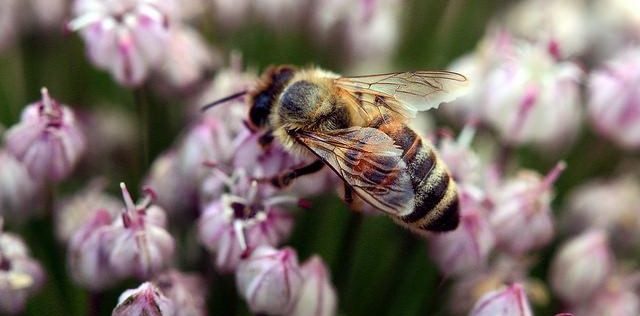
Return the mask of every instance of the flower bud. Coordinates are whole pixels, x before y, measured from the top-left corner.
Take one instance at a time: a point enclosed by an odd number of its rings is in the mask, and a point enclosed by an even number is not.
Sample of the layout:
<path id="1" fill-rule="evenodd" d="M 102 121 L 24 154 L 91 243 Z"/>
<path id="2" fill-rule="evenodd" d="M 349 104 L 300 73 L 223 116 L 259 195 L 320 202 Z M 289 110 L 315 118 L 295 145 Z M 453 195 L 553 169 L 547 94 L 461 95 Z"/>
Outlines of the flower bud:
<path id="1" fill-rule="evenodd" d="M 0 150 L 0 187 L 0 217 L 4 216 L 8 220 L 14 220 L 19 221 L 26 218 L 34 208 L 34 201 L 39 189 L 38 184 L 34 182 L 23 164 L 18 161 L 10 154 L 3 150 Z"/>
<path id="2" fill-rule="evenodd" d="M 471 316 L 531 316 L 533 315 L 523 286 L 517 283 L 515 283 L 497 290 L 487 293 L 478 300 L 470 313 Z"/>
<path id="3" fill-rule="evenodd" d="M 176 311 L 175 316 L 203 316 L 207 315 L 206 308 L 206 295 L 207 297 L 206 285 L 203 279 L 197 275 L 193 274 L 187 274 L 179 272 L 175 270 L 171 270 L 159 275 L 153 280 L 153 284 L 159 289 L 161 293 L 169 299 L 174 304 Z"/>
<path id="4" fill-rule="evenodd" d="M 113 217 L 117 214 L 121 208 L 122 203 L 112 196 L 103 192 L 106 183 L 99 179 L 90 183 L 87 188 L 71 196 L 65 198 L 56 206 L 55 221 L 56 235 L 60 241 L 67 242 L 80 227 L 81 227 L 99 210 L 104 210 Z"/>
<path id="5" fill-rule="evenodd" d="M 79 31 L 87 47 L 88 54 L 92 62 L 100 68 L 110 71 L 117 81 L 124 85 L 131 86 L 140 85 L 146 78 L 152 69 L 159 66 L 165 55 L 168 42 L 171 16 L 175 14 L 172 0 L 135 0 L 131 1 L 117 0 L 113 1 L 83 0 L 77 0 L 74 6 L 74 18 L 67 26 L 74 31 Z"/>
<path id="6" fill-rule="evenodd" d="M 106 257 L 111 252 L 116 231 L 111 225 L 113 217 L 107 210 L 99 209 L 89 216 L 83 225 L 76 230 L 69 241 L 67 253 L 67 261 L 71 277 L 75 282 L 84 287 L 94 291 L 100 291 L 110 287 L 121 279 L 115 275 L 109 262 Z"/>
<path id="7" fill-rule="evenodd" d="M 145 282 L 137 288 L 127 290 L 120 295 L 118 304 L 114 309 L 111 316 L 149 315 L 147 316 L 172 316 L 176 315 L 176 307 L 173 302 L 160 292 L 160 290 L 150 282 Z"/>
<path id="8" fill-rule="evenodd" d="M 336 291 L 330 280 L 331 276 L 321 258 L 317 256 L 313 256 L 302 265 L 301 272 L 303 279 L 303 284 L 298 299 L 289 315 L 292 316 L 331 316 L 336 314 L 337 300 Z"/>
<path id="9" fill-rule="evenodd" d="M 19 26 L 18 21 L 18 11 L 20 0 L 6 0 L 1 2 L 0 3 L 0 52 L 7 48 L 13 44 L 18 33 Z"/>
<path id="10" fill-rule="evenodd" d="M 212 0 L 214 8 L 212 10 L 215 14 L 215 19 L 222 28 L 229 29 L 236 28 L 246 21 L 251 8 L 252 1 L 248 0 L 238 0 L 234 1 L 222 0 Z"/>
<path id="11" fill-rule="evenodd" d="M 117 229 L 113 241 L 113 247 L 109 257 L 109 261 L 115 272 L 122 277 L 135 276 L 141 279 L 149 278 L 167 267 L 172 259 L 175 248 L 174 238 L 166 231 L 166 214 L 159 206 L 151 205 L 149 196 L 140 204 L 134 205 L 130 195 L 125 185 L 121 183 L 122 192 L 126 207 L 124 213 L 113 225 Z"/>
<path id="12" fill-rule="evenodd" d="M 155 204 L 166 210 L 169 216 L 173 219 L 192 219 L 190 211 L 197 207 L 198 194 L 195 181 L 185 176 L 177 166 L 177 156 L 175 150 L 170 150 L 160 155 L 153 161 L 148 175 L 145 180 L 145 186 L 156 192 L 156 196 Z"/>
<path id="13" fill-rule="evenodd" d="M 469 183 L 467 184 L 476 185 L 480 184 L 480 180 L 482 173 L 481 167 L 481 162 L 478 156 L 470 147 L 472 139 L 475 133 L 475 128 L 467 125 L 463 130 L 455 141 L 451 136 L 445 135 L 438 143 L 438 150 L 440 157 L 446 164 L 450 171 L 453 178 L 457 183 L 462 184 Z"/>
<path id="14" fill-rule="evenodd" d="M 248 258 L 240 263 L 236 272 L 236 284 L 241 296 L 247 301 L 250 310 L 254 313 L 279 314 L 286 314 L 291 310 L 299 294 L 303 284 L 303 278 L 295 251 L 289 247 L 282 250 L 277 250 L 267 246 L 261 246 L 252 251 Z"/>
<path id="15" fill-rule="evenodd" d="M 483 212 L 485 212 L 482 205 L 482 194 L 469 187 L 461 187 L 459 191 L 460 205 L 460 224 L 458 228 L 451 232 L 434 235 L 429 237 L 429 252 L 432 259 L 445 274 L 450 275 L 458 275 L 462 274 L 485 267 L 490 251 L 493 249 L 495 240 L 492 232 Z"/>
<path id="16" fill-rule="evenodd" d="M 640 300 L 632 288 L 622 280 L 614 277 L 589 300 L 574 307 L 574 312 L 576 316 L 601 316 L 605 315 L 626 316 L 633 316 L 640 315 Z"/>
<path id="17" fill-rule="evenodd" d="M 516 178 L 507 181 L 495 190 L 492 201 L 494 205 L 489 217 L 489 221 L 496 237 L 497 246 L 515 255 L 523 255 L 529 251 L 538 249 L 551 241 L 554 231 L 551 203 L 551 195 L 552 185 L 565 167 L 565 163 L 558 163 L 554 169 L 544 178 L 533 172 L 522 171 Z"/>
<path id="18" fill-rule="evenodd" d="M 592 230 L 575 237 L 563 245 L 553 259 L 551 266 L 550 277 L 550 281 L 552 288 L 559 297 L 568 303 L 575 304 L 579 304 L 588 301 L 597 290 L 603 287 L 613 268 L 613 263 L 614 259 L 608 245 L 608 240 L 606 234 L 602 231 Z"/>
<path id="19" fill-rule="evenodd" d="M 85 139 L 79 127 L 71 110 L 50 97 L 46 88 L 42 88 L 42 100 L 28 106 L 23 110 L 20 123 L 10 128 L 6 133 L 6 149 L 25 165 L 31 176 L 39 180 L 59 181 L 67 177 L 85 150 Z"/>
<path id="20" fill-rule="evenodd" d="M 165 81 L 175 90 L 187 92 L 195 87 L 205 79 L 208 74 L 214 70 L 214 66 L 220 63 L 220 57 L 213 55 L 206 42 L 198 33 L 195 29 L 183 24 L 180 24 L 170 30 L 167 49 L 167 55 L 163 64 L 160 69 Z"/>
<path id="21" fill-rule="evenodd" d="M 606 230 L 611 240 L 612 245 L 621 250 L 629 250 L 640 244 L 640 213 L 637 208 L 640 204 L 640 182 L 632 175 L 619 178 L 604 180 L 593 180 L 575 188 L 569 195 L 568 209 L 564 214 L 564 227 L 571 232 L 578 233 L 589 228 L 597 228 Z"/>
<path id="22" fill-rule="evenodd" d="M 600 134 L 606 136 L 621 146 L 628 149 L 640 149 L 640 46 L 624 51 L 609 61 L 602 67 L 592 72 L 589 77 L 588 86 L 589 103 L 587 108 L 592 123 Z"/>
<path id="23" fill-rule="evenodd" d="M 18 236 L 8 233 L 2 231 L 2 217 L 0 217 L 0 313 L 5 314 L 19 314 L 23 312 L 28 298 L 36 293 L 42 286 L 45 280 L 45 275 L 44 271 L 39 263 L 31 258 L 26 245 Z"/>
<path id="24" fill-rule="evenodd" d="M 505 142 L 515 145 L 530 143 L 544 149 L 557 150 L 571 143 L 578 131 L 581 118 L 580 95 L 580 81 L 583 74 L 580 68 L 572 62 L 559 62 L 544 46 L 519 43 L 513 54 L 499 63 L 497 67 L 491 70 L 483 80 L 483 88 L 487 92 L 486 97 L 485 120 L 492 124 Z"/>

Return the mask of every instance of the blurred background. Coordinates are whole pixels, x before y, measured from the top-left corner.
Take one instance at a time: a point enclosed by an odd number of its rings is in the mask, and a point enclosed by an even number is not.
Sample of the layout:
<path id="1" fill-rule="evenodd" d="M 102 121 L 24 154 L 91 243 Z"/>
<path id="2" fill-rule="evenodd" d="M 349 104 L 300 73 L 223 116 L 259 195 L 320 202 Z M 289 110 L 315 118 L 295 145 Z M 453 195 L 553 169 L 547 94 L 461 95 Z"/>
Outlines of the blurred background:
<path id="1" fill-rule="evenodd" d="M 469 94 L 415 119 L 414 129 L 432 141 L 451 170 L 461 191 L 462 223 L 456 232 L 421 239 L 382 216 L 349 212 L 334 190 L 338 182 L 328 174 L 296 183 L 286 192 L 311 203 L 309 208 L 286 207 L 296 220 L 271 246 L 291 246 L 301 263 L 317 254 L 330 273 L 326 281 L 338 304 L 327 313 L 302 312 L 298 315 L 418 315 L 498 315 L 478 308 L 479 299 L 499 306 L 519 303 L 518 299 L 499 300 L 487 295 L 522 291 L 533 312 L 541 316 L 570 311 L 578 315 L 639 315 L 638 272 L 640 217 L 640 4 L 634 0 L 433 1 L 429 0 L 117 0 L 4 0 L 0 5 L 0 214 L 5 219 L 0 233 L 22 240 L 30 252 L 11 262 L 11 238 L 0 243 L 0 313 L 32 315 L 110 315 L 124 290 L 136 288 L 168 266 L 201 274 L 207 289 L 197 313 L 176 315 L 263 315 L 261 307 L 236 280 L 238 270 L 223 263 L 222 246 L 208 239 L 206 210 L 224 193 L 235 192 L 233 187 L 211 189 L 212 172 L 201 163 L 229 159 L 229 175 L 242 164 L 224 155 L 245 150 L 242 121 L 247 113 L 241 97 L 203 115 L 198 110 L 201 105 L 254 86 L 260 73 L 270 65 L 318 66 L 347 76 L 424 69 L 450 69 L 470 78 Z M 115 283 L 106 282 L 113 268 L 82 262 L 93 246 L 84 244 L 95 212 L 115 203 L 114 224 L 122 210 L 119 182 L 125 182 L 134 200 L 144 198 L 143 187 L 153 188 L 156 203 L 168 213 L 164 227 L 176 245 L 169 256 L 160 245 L 158 266 L 144 273 L 114 273 Z M 30 281 L 19 287 L 16 278 L 26 276 Z M 64 103 L 72 113 L 57 109 Z"/>

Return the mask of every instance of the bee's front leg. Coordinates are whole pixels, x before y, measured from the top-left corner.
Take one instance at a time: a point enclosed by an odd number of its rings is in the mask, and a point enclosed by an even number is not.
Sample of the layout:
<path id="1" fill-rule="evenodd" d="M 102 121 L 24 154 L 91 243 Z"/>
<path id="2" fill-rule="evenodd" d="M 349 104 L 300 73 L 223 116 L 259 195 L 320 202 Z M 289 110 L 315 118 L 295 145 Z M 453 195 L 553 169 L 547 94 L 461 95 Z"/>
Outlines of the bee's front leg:
<path id="1" fill-rule="evenodd" d="M 324 163 L 320 160 L 315 160 L 315 161 L 305 166 L 288 170 L 281 173 L 273 177 L 264 179 L 259 179 L 259 181 L 267 181 L 276 187 L 281 188 L 285 187 L 291 184 L 292 181 L 298 177 L 314 173 L 320 171 L 324 167 Z"/>

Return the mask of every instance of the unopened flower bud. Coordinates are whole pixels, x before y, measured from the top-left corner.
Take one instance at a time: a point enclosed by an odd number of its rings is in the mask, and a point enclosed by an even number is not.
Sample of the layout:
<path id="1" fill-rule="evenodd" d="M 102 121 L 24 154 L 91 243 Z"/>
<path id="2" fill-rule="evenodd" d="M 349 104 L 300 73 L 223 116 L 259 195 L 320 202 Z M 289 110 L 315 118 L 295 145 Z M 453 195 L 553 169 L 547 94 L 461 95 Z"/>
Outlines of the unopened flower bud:
<path id="1" fill-rule="evenodd" d="M 640 243 L 640 195 L 640 181 L 635 177 L 631 176 L 619 177 L 621 178 L 593 180 L 575 188 L 569 196 L 568 210 L 564 214 L 564 228 L 573 233 L 578 233 L 589 228 L 599 228 L 607 231 L 613 246 L 617 249 L 625 250 L 632 249 Z"/>
<path id="2" fill-rule="evenodd" d="M 59 181 L 67 177 L 85 150 L 85 139 L 79 127 L 71 110 L 50 97 L 47 89 L 43 87 L 41 101 L 31 104 L 23 110 L 20 123 L 10 128 L 6 133 L 6 142 L 7 150 L 25 165 L 30 174 L 35 178 L 39 180 Z"/>
<path id="3" fill-rule="evenodd" d="M 175 316 L 202 316 L 207 315 L 206 310 L 206 304 L 207 288 L 203 279 L 195 274 L 186 274 L 175 270 L 171 270 L 158 276 L 153 280 L 153 284 L 159 289 L 162 294 L 170 300 L 174 304 L 176 311 Z"/>
<path id="4" fill-rule="evenodd" d="M 429 252 L 431 257 L 442 271 L 446 274 L 451 275 L 458 275 L 485 267 L 490 252 L 493 248 L 495 242 L 493 233 L 485 217 L 481 193 L 468 187 L 462 187 L 459 191 L 460 205 L 460 224 L 458 228 L 451 232 L 430 236 L 429 241 Z"/>
<path id="5" fill-rule="evenodd" d="M 562 245 L 560 249 L 553 259 L 551 266 L 550 281 L 552 288 L 559 297 L 567 303 L 578 304 L 588 301 L 597 290 L 603 287 L 607 279 L 610 275 L 612 271 L 614 258 L 609 248 L 607 235 L 603 231 L 593 230 L 584 233 L 574 238 Z"/>
<path id="6" fill-rule="evenodd" d="M 114 309 L 111 316 L 126 316 L 137 315 L 160 316 L 172 316 L 176 315 L 176 307 L 173 302 L 160 292 L 160 290 L 150 282 L 145 282 L 137 288 L 127 290 L 120 295 L 118 304 Z"/>
<path id="7" fill-rule="evenodd" d="M 297 301 L 289 316 L 331 316 L 336 314 L 337 300 L 336 291 L 330 280 L 330 275 L 324 263 L 321 258 L 317 256 L 313 256 L 302 265 L 301 272 L 303 279 L 303 284 Z"/>
<path id="8" fill-rule="evenodd" d="M 470 313 L 471 316 L 532 316 L 533 314 L 525 291 L 522 285 L 515 283 L 497 290 L 487 293 L 478 300 Z"/>
<path id="9" fill-rule="evenodd" d="M 36 293 L 42 286 L 45 279 L 45 275 L 44 271 L 39 263 L 30 257 L 29 252 L 25 244 L 18 236 L 8 233 L 2 231 L 3 220 L 0 216 L 0 313 L 5 314 L 19 314 L 23 312 L 28 298 Z"/>
<path id="10" fill-rule="evenodd" d="M 162 209 L 154 205 L 149 205 L 151 201 L 149 196 L 139 204 L 135 205 L 125 185 L 121 183 L 122 192 L 126 207 L 121 217 L 113 224 L 117 228 L 116 235 L 113 240 L 113 247 L 109 257 L 109 261 L 115 272 L 121 276 L 134 276 L 145 279 L 156 274 L 168 266 L 172 259 L 175 248 L 174 238 L 166 231 L 166 215 Z"/>
<path id="11" fill-rule="evenodd" d="M 247 301 L 249 308 L 253 313 L 278 314 L 286 314 L 291 310 L 299 294 L 303 284 L 303 277 L 298 264 L 297 256 L 294 250 L 290 248 L 278 250 L 265 246 L 261 246 L 251 252 L 250 256 L 241 262 L 236 272 L 236 284 L 241 296 Z"/>
<path id="12" fill-rule="evenodd" d="M 614 277 L 607 282 L 606 286 L 600 288 L 592 298 L 585 302 L 575 306 L 574 310 L 575 316 L 602 316 L 606 315 L 625 316 L 633 316 L 640 315 L 640 300 L 637 294 L 629 284 L 625 284 L 625 280 Z"/>
<path id="13" fill-rule="evenodd" d="M 24 165 L 18 161 L 10 154 L 3 150 L 0 150 L 0 180 L 0 216 L 4 216 L 8 220 L 12 220 L 19 221 L 27 218 L 34 206 L 34 197 L 37 195 L 39 187 L 37 183 L 33 181 Z"/>
<path id="14" fill-rule="evenodd" d="M 473 185 L 479 185 L 481 174 L 481 163 L 477 154 L 470 148 L 471 142 L 475 133 L 475 128 L 471 126 L 466 126 L 456 140 L 449 136 L 446 136 L 439 140 L 438 146 L 440 157 L 447 165 L 455 181 L 460 184 L 467 183 Z"/>
<path id="15" fill-rule="evenodd" d="M 624 51 L 600 68 L 592 72 L 589 77 L 588 90 L 589 95 L 588 110 L 592 123 L 598 132 L 606 136 L 625 148 L 630 149 L 640 148 L 640 46 Z"/>
<path id="16" fill-rule="evenodd" d="M 522 255 L 529 251 L 538 249 L 551 241 L 554 231 L 554 226 L 551 207 L 551 197 L 552 185 L 565 167 L 565 163 L 559 163 L 544 179 L 533 172 L 522 172 L 515 178 L 507 181 L 495 190 L 492 201 L 494 205 L 489 217 L 489 221 L 496 237 L 497 246 L 515 255 Z"/>
<path id="17" fill-rule="evenodd" d="M 121 0 L 109 1 L 87 0 L 77 0 L 74 6 L 74 19 L 67 25 L 71 30 L 80 32 L 86 44 L 89 57 L 96 66 L 110 71 L 117 81 L 128 86 L 137 86 L 145 80 L 150 71 L 159 65 L 165 55 L 168 42 L 171 16 L 175 14 L 172 0 L 137 0 L 129 1 Z"/>
<path id="18" fill-rule="evenodd" d="M 108 255 L 111 251 L 116 230 L 111 225 L 113 217 L 107 210 L 99 209 L 87 217 L 84 224 L 76 230 L 69 240 L 67 255 L 67 261 L 71 276 L 75 282 L 84 287 L 95 291 L 99 291 L 108 288 L 121 279 L 115 274 L 108 260 Z"/>
<path id="19" fill-rule="evenodd" d="M 67 242 L 80 227 L 81 227 L 99 210 L 104 210 L 112 216 L 115 216 L 121 208 L 122 203 L 119 200 L 103 191 L 105 183 L 99 179 L 90 183 L 87 188 L 69 197 L 65 198 L 56 206 L 55 221 L 56 235 L 60 241 Z"/>

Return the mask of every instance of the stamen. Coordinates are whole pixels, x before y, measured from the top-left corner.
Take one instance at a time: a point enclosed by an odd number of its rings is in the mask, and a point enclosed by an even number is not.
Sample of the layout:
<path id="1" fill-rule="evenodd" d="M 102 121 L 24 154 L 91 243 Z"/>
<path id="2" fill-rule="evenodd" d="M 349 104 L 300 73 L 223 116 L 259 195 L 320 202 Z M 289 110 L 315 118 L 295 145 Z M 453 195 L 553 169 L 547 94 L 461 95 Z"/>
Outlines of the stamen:
<path id="1" fill-rule="evenodd" d="M 475 136 L 476 132 L 476 128 L 474 125 L 470 124 L 466 124 L 463 129 L 458 136 L 457 143 L 464 148 L 469 148 Z"/>
<path id="2" fill-rule="evenodd" d="M 236 220 L 235 220 L 233 224 L 233 227 L 235 231 L 237 238 L 241 248 L 243 251 L 247 249 L 246 239 L 245 238 L 243 226 L 242 221 Z"/>
<path id="3" fill-rule="evenodd" d="M 120 186 L 127 211 L 133 212 L 137 209 L 128 191 L 124 182 L 120 182 Z"/>

